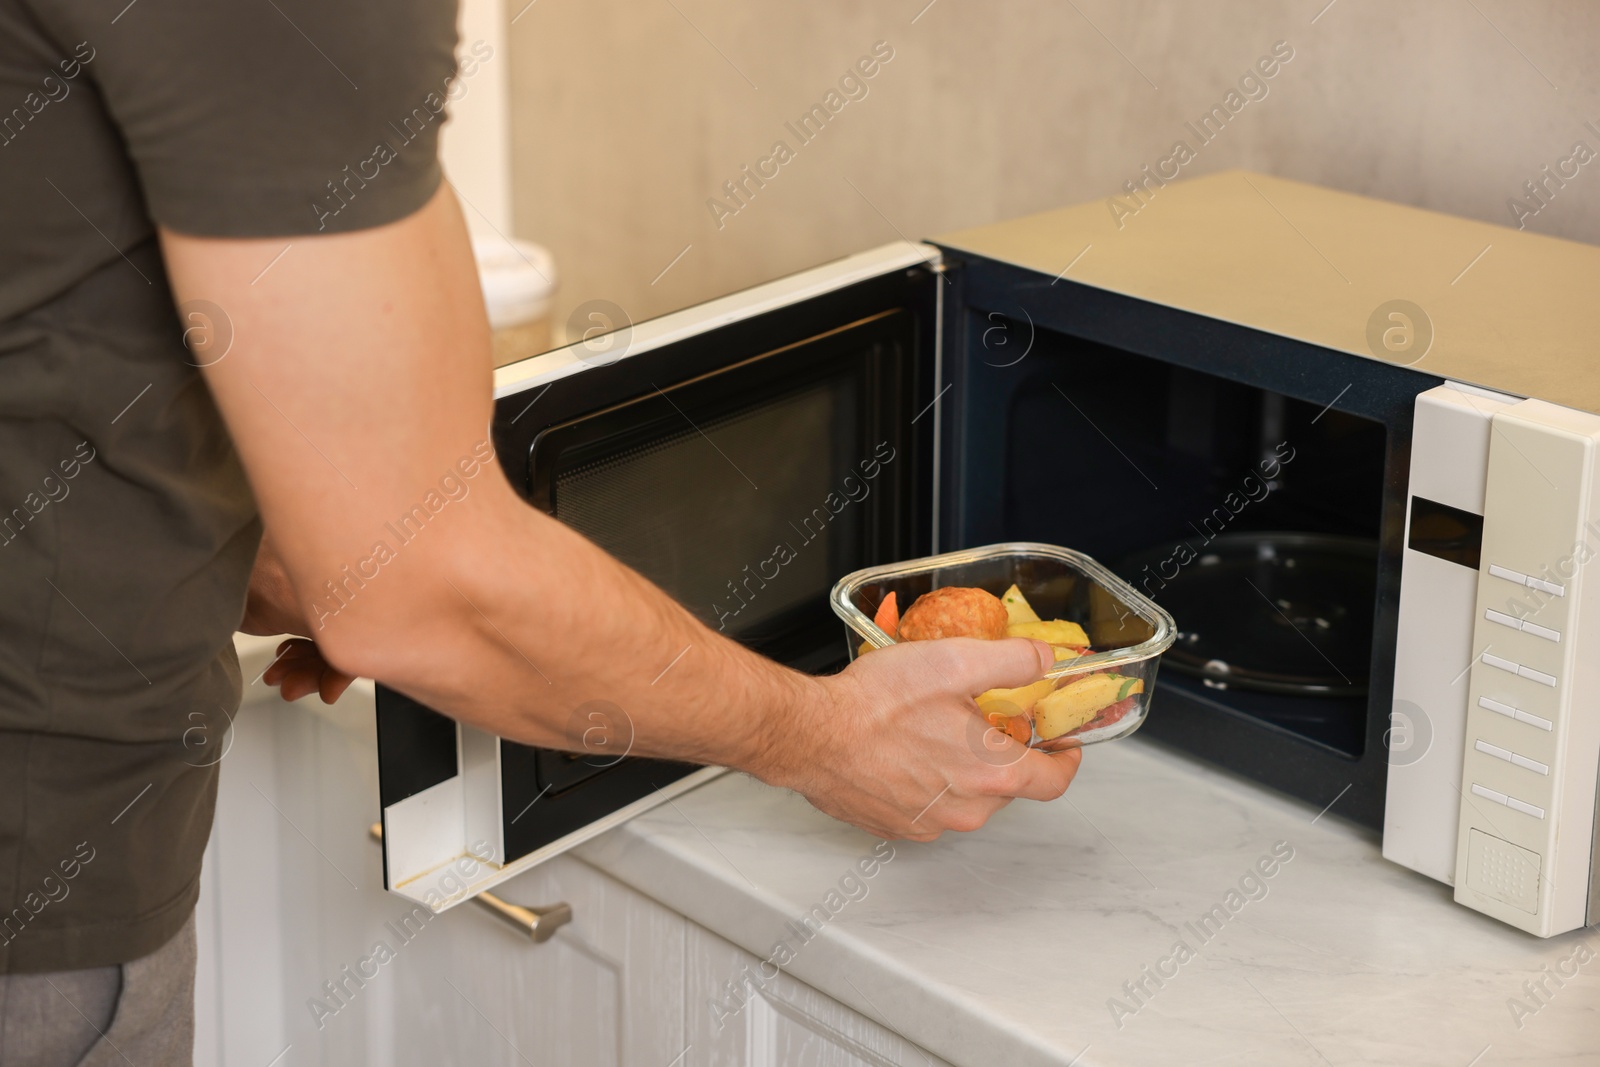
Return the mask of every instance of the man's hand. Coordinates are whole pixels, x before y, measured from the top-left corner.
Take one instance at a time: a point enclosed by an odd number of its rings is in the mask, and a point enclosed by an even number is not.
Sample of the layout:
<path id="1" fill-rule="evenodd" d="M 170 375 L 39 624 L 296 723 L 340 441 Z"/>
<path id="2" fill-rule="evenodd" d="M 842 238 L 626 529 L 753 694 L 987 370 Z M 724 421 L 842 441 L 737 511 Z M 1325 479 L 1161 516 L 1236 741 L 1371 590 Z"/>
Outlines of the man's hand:
<path id="1" fill-rule="evenodd" d="M 283 563 L 279 557 L 269 533 L 263 536 L 251 577 L 241 632 L 261 636 L 310 633 L 310 629 Z M 353 676 L 340 671 L 327 663 L 314 641 L 296 638 L 279 645 L 273 662 L 263 674 L 263 681 L 270 686 L 278 686 L 283 700 L 292 701 L 314 692 L 319 693 L 324 703 L 333 704 L 354 680 Z"/>
<path id="2" fill-rule="evenodd" d="M 974 831 L 1014 797 L 1051 801 L 1066 791 L 1081 761 L 1080 748 L 1051 755 L 1027 749 L 984 721 L 970 695 L 998 687 L 1019 687 L 1038 679 L 1053 661 L 1053 652 L 1039 641 L 953 639 L 920 643 L 904 643 L 864 655 L 840 675 L 819 680 L 829 697 L 809 707 L 804 717 L 784 731 L 785 743 L 772 748 L 773 766 L 757 765 L 757 775 L 772 783 L 794 788 L 820 809 L 881 837 L 931 840 L 945 830 Z"/>
<path id="3" fill-rule="evenodd" d="M 304 613 L 284 565 L 275 548 L 270 533 L 265 533 L 261 540 L 248 587 L 245 612 L 238 631 L 249 635 L 268 636 L 279 634 L 304 634 L 310 632 Z"/>
<path id="4" fill-rule="evenodd" d="M 353 676 L 340 671 L 327 663 L 314 641 L 300 638 L 293 638 L 278 645 L 276 658 L 263 674 L 263 681 L 270 686 L 278 686 L 283 700 L 292 701 L 317 692 L 325 704 L 334 704 L 354 680 Z"/>

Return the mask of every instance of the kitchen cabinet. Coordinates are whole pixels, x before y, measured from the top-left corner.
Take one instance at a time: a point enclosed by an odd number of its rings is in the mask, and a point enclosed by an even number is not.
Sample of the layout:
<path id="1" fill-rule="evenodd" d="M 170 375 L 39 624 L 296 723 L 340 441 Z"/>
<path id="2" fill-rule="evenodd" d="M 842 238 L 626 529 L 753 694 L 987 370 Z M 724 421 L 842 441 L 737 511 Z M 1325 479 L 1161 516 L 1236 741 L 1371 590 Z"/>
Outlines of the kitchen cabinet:
<path id="1" fill-rule="evenodd" d="M 336 706 L 313 709 L 309 703 L 285 704 L 267 687 L 251 684 L 228 737 L 214 739 L 220 772 L 215 822 L 205 858 L 197 917 L 198 943 L 196 1065 L 230 1065 L 309 1065 L 381 1062 L 387 982 L 382 976 L 357 990 L 348 1006 L 319 1020 L 307 1005 L 313 998 L 327 1000 L 322 985 L 362 959 L 385 932 L 385 923 L 403 912 L 384 894 L 377 847 L 366 836 L 376 810 L 371 686 L 358 683 Z M 244 678 L 256 678 L 271 659 L 273 642 L 242 641 Z"/>
<path id="2" fill-rule="evenodd" d="M 781 972 L 770 980 L 762 978 L 761 960 L 697 925 L 687 922 L 685 983 L 688 1053 L 684 1058 L 685 1067 L 946 1067 L 945 1063 L 881 1025 Z M 761 981 L 741 982 L 742 975 L 756 976 Z"/>
<path id="3" fill-rule="evenodd" d="M 573 919 L 540 945 L 471 902 L 432 917 L 383 889 L 378 847 L 368 833 L 378 814 L 372 685 L 359 682 L 332 708 L 311 699 L 287 705 L 262 686 L 251 685 L 230 737 L 218 743 L 222 763 L 216 822 L 206 858 L 198 916 L 197 1067 L 284 1067 L 562 1065 L 593 1067 L 882 1067 L 941 1063 L 879 1024 L 786 975 L 766 983 L 719 1026 L 713 1004 L 727 1004 L 728 982 L 760 971 L 757 958 L 572 855 L 558 857 L 498 887 L 497 895 L 512 903 L 538 907 L 566 901 Z M 271 644 L 244 643 L 245 678 L 256 677 L 271 658 Z"/>
<path id="4" fill-rule="evenodd" d="M 688 924 L 683 918 L 575 859 L 559 858 L 503 885 L 498 895 L 516 904 L 537 905 L 563 901 L 571 905 L 574 918 L 549 941 L 539 945 L 468 904 L 442 914 L 420 933 L 394 977 L 395 1063 L 423 1065 L 580 1064 L 596 1067 L 664 1067 L 684 1050 L 684 953 Z"/>
<path id="5" fill-rule="evenodd" d="M 682 1051 L 684 919 L 576 859 L 560 858 L 502 886 L 502 899 L 534 906 L 563 900 L 573 906 L 573 921 L 548 943 L 537 944 L 471 903 L 432 917 L 382 889 L 379 849 L 368 833 L 378 813 L 371 685 L 359 682 L 332 708 L 309 700 L 287 705 L 261 686 L 250 686 L 222 758 L 216 822 L 206 857 L 198 922 L 197 1066 L 240 1067 L 315 1065 L 566 1064 L 663 1066 Z M 259 675 L 272 653 L 245 655 L 246 679 Z"/>

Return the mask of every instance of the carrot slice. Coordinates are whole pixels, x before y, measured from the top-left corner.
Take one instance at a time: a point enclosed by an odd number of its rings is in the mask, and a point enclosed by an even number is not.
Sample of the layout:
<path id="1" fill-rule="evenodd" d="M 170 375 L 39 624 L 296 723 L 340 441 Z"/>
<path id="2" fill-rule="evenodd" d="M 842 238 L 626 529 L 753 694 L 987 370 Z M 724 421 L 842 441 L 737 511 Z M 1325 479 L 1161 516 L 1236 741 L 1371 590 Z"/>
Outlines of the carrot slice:
<path id="1" fill-rule="evenodd" d="M 1031 720 L 1025 715 L 1015 715 L 1009 716 L 996 712 L 990 712 L 985 717 L 987 722 L 993 727 L 1001 731 L 1025 746 L 1032 738 Z"/>
<path id="2" fill-rule="evenodd" d="M 897 603 L 896 592 L 890 591 L 879 606 L 874 618 L 874 623 L 889 637 L 898 639 L 898 630 L 900 615 Z"/>

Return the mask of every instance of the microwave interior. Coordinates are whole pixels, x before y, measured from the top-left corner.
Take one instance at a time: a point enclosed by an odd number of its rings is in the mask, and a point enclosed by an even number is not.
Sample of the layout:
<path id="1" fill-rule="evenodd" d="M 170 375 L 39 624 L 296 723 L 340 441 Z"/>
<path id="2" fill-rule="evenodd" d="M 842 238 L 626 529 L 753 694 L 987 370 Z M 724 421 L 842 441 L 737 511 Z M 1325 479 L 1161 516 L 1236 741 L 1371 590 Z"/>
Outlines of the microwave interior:
<path id="1" fill-rule="evenodd" d="M 947 483 L 940 541 L 946 548 L 1026 539 L 1085 550 L 1172 613 L 1180 636 L 1163 658 L 1144 735 L 1323 807 L 1335 802 L 1334 814 L 1375 828 L 1382 825 L 1408 468 L 1415 396 L 1441 381 L 1432 375 L 972 256 L 960 264 L 962 296 L 945 318 L 947 365 L 961 399 L 945 442 Z"/>
<path id="2" fill-rule="evenodd" d="M 1174 615 L 1180 637 L 1161 665 L 1162 713 L 1176 715 L 1197 702 L 1215 705 L 1353 760 L 1365 750 L 1387 450 L 1387 430 L 1381 421 L 1072 336 L 1043 330 L 1003 396 L 1004 435 L 992 448 L 1000 493 L 996 517 L 997 539 L 1042 541 L 1073 546 L 1100 560 Z"/>

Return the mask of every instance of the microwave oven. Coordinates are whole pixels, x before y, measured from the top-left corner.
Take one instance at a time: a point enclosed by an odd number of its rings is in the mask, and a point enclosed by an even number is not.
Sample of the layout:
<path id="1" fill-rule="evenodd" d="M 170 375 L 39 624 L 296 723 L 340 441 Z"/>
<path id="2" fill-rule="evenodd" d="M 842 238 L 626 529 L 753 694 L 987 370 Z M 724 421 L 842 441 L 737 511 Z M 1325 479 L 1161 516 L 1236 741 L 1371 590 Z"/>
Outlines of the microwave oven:
<path id="1" fill-rule="evenodd" d="M 494 438 L 501 467 L 520 494 L 665 588 L 709 625 L 798 670 L 831 671 L 846 662 L 845 633 L 826 604 L 838 576 L 876 564 L 997 541 L 1043 541 L 1085 550 L 1168 607 L 1179 625 L 1143 729 L 1149 737 L 1381 832 L 1385 857 L 1453 887 L 1456 901 L 1541 937 L 1600 921 L 1600 581 L 1586 571 L 1600 544 L 1595 454 L 1600 428 L 1600 367 L 1591 362 L 1600 250 L 1238 170 L 1144 190 L 1137 213 L 1092 203 L 916 244 L 902 241 L 636 325 L 612 306 L 583 341 L 497 370 Z M 627 754 L 627 712 L 602 702 L 562 711 L 592 725 L 578 754 L 528 748 L 460 725 L 380 684 L 377 716 L 386 886 L 433 908 L 449 907 L 721 772 Z"/>

